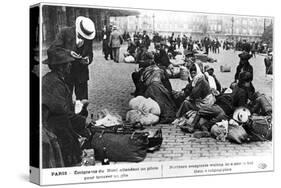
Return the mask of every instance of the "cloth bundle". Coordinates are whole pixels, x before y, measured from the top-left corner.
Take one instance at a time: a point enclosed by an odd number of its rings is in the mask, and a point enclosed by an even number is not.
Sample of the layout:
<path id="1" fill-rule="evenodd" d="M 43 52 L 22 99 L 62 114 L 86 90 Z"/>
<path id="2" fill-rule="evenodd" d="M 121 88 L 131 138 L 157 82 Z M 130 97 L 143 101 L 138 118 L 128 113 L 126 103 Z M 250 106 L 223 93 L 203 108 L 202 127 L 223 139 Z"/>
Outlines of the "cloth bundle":
<path id="1" fill-rule="evenodd" d="M 131 123 L 139 123 L 146 126 L 148 125 L 152 125 L 158 122 L 159 121 L 159 117 L 161 112 L 160 107 L 157 102 L 150 98 L 146 98 L 141 96 L 138 96 L 138 97 L 131 99 L 129 103 L 129 107 L 133 110 L 128 111 L 126 117 L 126 121 L 127 121 Z"/>
<path id="2" fill-rule="evenodd" d="M 117 114 L 110 113 L 107 109 L 105 109 L 101 111 L 98 114 L 98 120 L 95 121 L 95 126 L 105 127 L 109 127 L 118 125 L 122 124 L 122 117 Z"/>
<path id="3" fill-rule="evenodd" d="M 125 63 L 134 63 L 135 62 L 135 58 L 133 56 L 129 55 L 125 57 L 124 60 Z"/>
<path id="4" fill-rule="evenodd" d="M 226 141 L 226 139 L 227 139 L 232 142 L 239 143 L 237 144 L 241 144 L 244 142 L 249 141 L 248 138 L 249 138 L 247 133 L 243 127 L 242 125 L 241 125 L 236 121 L 232 119 L 228 120 L 230 121 L 224 120 L 223 120 L 220 122 L 219 122 L 212 126 L 211 131 L 211 135 L 218 140 L 222 141 Z"/>
<path id="5" fill-rule="evenodd" d="M 221 120 L 223 121 L 219 122 L 212 126 L 211 131 L 211 135 L 216 138 L 216 140 L 225 141 L 226 141 L 228 130 L 228 121 L 226 120 Z"/>

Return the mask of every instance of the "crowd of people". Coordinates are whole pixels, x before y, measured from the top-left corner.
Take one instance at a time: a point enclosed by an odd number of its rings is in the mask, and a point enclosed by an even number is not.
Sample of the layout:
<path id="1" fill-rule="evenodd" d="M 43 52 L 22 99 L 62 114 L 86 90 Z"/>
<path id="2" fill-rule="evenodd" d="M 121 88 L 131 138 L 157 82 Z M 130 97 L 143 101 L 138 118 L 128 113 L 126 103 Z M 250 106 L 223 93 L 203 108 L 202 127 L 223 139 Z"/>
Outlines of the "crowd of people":
<path id="1" fill-rule="evenodd" d="M 250 105 L 256 101 L 256 91 L 252 83 L 253 77 L 253 68 L 248 61 L 253 55 L 247 43 L 243 44 L 239 55 L 240 61 L 232 82 L 227 90 L 222 87 L 211 66 L 204 66 L 196 61 L 195 54 L 203 50 L 208 55 L 209 49 L 214 53 L 218 53 L 221 45 L 218 39 L 212 40 L 208 37 L 199 41 L 185 35 L 181 38 L 177 36 L 161 37 L 158 32 L 151 39 L 145 30 L 142 34 L 136 32 L 131 39 L 128 33 L 122 35 L 116 26 L 109 26 L 103 32 L 103 53 L 106 60 L 111 59 L 118 64 L 120 48 L 126 38 L 128 42 L 127 53 L 135 58 L 135 62 L 139 65 L 137 70 L 132 73 L 132 80 L 136 88 L 132 94 L 134 97 L 141 96 L 152 99 L 158 103 L 161 110 L 160 123 L 171 123 L 176 119 L 186 115 L 190 110 L 196 111 L 196 115 L 190 126 L 189 132 L 193 133 L 197 128 L 207 134 L 216 122 L 229 118 L 236 108 L 246 107 L 253 112 L 258 111 Z M 91 133 L 87 126 L 93 121 L 87 117 L 89 67 L 93 59 L 93 49 L 92 45 L 95 34 L 95 27 L 93 21 L 85 17 L 77 17 L 75 26 L 62 29 L 47 51 L 48 58 L 44 63 L 48 65 L 50 72 L 45 75 L 42 80 L 42 89 L 43 157 L 43 168 L 75 166 L 81 162 L 81 137 L 90 138 Z M 177 49 L 182 45 L 185 52 L 184 66 L 189 73 L 187 85 L 180 91 L 174 91 L 170 82 L 167 70 L 175 68 L 171 61 L 177 53 Z M 198 122 L 201 116 L 209 120 L 198 127 Z M 82 107 L 78 112 L 75 107 L 78 100 Z M 73 93 L 76 98 L 76 103 L 73 103 Z M 154 42 L 154 49 L 149 48 Z"/>

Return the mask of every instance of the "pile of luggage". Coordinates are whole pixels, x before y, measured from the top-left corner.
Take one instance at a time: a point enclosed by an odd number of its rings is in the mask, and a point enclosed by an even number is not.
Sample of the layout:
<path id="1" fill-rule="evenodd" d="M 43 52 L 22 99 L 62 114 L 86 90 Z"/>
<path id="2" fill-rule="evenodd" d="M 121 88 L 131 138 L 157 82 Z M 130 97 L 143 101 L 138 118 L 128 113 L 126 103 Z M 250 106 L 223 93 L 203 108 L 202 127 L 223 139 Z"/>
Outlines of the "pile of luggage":
<path id="1" fill-rule="evenodd" d="M 211 126 L 210 132 L 205 131 L 196 130 L 191 126 L 194 119 L 196 115 L 196 111 L 188 111 L 184 116 L 177 119 L 172 123 L 174 126 L 178 126 L 183 132 L 194 133 L 194 137 L 198 137 L 195 135 L 201 135 L 201 137 L 207 137 L 211 136 L 216 139 L 220 141 L 224 141 L 228 140 L 235 143 L 240 144 L 247 142 L 262 141 L 268 141 L 272 140 L 272 104 L 270 98 L 263 94 L 256 92 L 254 101 L 251 105 L 251 111 L 244 107 L 240 107 L 236 109 L 231 117 L 225 117 L 223 121 L 218 122 Z M 201 118 L 199 122 L 196 126 L 198 128 L 208 120 Z"/>
<path id="2" fill-rule="evenodd" d="M 117 114 L 112 113 L 105 109 L 98 113 L 98 119 L 92 122 L 89 126 L 91 133 L 91 138 L 81 146 L 85 149 L 83 153 L 83 165 L 91 164 L 95 164 L 92 157 L 94 156 L 94 160 L 100 161 L 104 166 L 112 162 L 140 162 L 144 160 L 148 152 L 153 152 L 159 150 L 163 141 L 161 129 L 147 129 L 143 126 L 153 125 L 159 121 L 160 109 L 159 105 L 156 102 L 149 98 L 148 99 L 139 96 L 131 100 L 129 104 L 132 110 L 127 113 L 126 121 L 122 121 L 122 117 Z"/>

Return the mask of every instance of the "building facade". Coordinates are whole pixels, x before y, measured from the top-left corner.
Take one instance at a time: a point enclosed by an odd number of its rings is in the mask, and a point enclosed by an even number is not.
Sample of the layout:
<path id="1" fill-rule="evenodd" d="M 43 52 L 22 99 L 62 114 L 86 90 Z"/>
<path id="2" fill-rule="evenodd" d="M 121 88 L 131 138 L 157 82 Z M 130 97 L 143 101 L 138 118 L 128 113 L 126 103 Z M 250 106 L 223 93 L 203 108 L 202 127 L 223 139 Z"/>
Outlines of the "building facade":
<path id="1" fill-rule="evenodd" d="M 181 35 L 186 34 L 187 36 L 191 36 L 196 39 L 200 39 L 204 36 L 209 36 L 212 38 L 217 38 L 221 39 L 232 38 L 236 40 L 243 39 L 258 40 L 262 35 L 266 26 L 272 24 L 272 19 L 268 18 L 258 17 L 241 16 L 237 16 L 214 14 L 201 14 L 174 12 L 163 12 L 159 13 L 141 14 L 137 16 L 123 17 L 124 18 L 114 17 L 110 18 L 110 20 L 113 20 L 119 24 L 121 29 L 126 30 L 130 32 L 141 31 L 145 30 L 152 34 L 153 32 L 157 32 L 164 36 L 169 35 L 173 32 L 177 35 Z"/>

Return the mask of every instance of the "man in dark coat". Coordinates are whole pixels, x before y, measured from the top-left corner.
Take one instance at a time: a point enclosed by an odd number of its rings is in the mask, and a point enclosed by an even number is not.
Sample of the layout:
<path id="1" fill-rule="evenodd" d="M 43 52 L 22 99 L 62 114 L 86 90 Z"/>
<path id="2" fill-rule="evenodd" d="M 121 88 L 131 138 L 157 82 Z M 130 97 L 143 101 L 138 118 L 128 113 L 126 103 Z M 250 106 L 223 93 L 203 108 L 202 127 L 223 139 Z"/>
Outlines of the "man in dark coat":
<path id="1" fill-rule="evenodd" d="M 48 55 L 48 60 L 45 62 L 51 70 L 42 79 L 42 115 L 43 133 L 49 133 L 44 135 L 46 136 L 54 134 L 50 139 L 56 139 L 60 147 L 54 145 L 52 150 L 54 150 L 58 157 L 61 149 L 61 153 L 63 162 L 55 162 L 56 167 L 60 167 L 64 166 L 67 167 L 74 166 L 81 162 L 81 151 L 80 144 L 78 140 L 78 135 L 82 135 L 88 137 L 91 133 L 86 129 L 86 125 L 90 123 L 85 117 L 74 113 L 74 108 L 72 100 L 72 95 L 66 82 L 65 81 L 66 76 L 70 73 L 71 62 L 74 62 L 74 58 L 70 56 L 70 52 L 62 48 L 56 49 L 51 48 L 47 51 Z M 51 160 L 61 160 L 47 155 L 43 156 L 44 163 L 46 168 L 55 166 L 49 166 Z M 45 148 L 43 144 L 43 152 L 50 151 L 50 146 Z"/>
<path id="2" fill-rule="evenodd" d="M 112 52 L 112 50 L 110 46 L 108 45 L 110 36 L 112 30 L 112 26 L 111 24 L 107 29 L 106 27 L 104 31 L 103 32 L 103 51 L 105 59 L 108 60 L 108 56 L 110 55 L 110 58 L 113 59 Z"/>
<path id="3" fill-rule="evenodd" d="M 88 66 L 92 63 L 93 57 L 93 52 L 92 43 L 95 36 L 95 27 L 93 22 L 88 18 L 80 16 L 76 20 L 76 25 L 72 27 L 68 27 L 63 29 L 58 33 L 56 38 L 51 45 L 49 49 L 54 50 L 62 48 L 70 52 L 72 56 L 76 59 L 71 66 L 71 70 L 69 76 L 67 76 L 66 81 L 68 85 L 71 92 L 74 90 L 76 97 L 76 99 L 80 100 L 84 99 L 88 99 L 88 89 L 89 71 Z"/>
<path id="4" fill-rule="evenodd" d="M 148 50 L 151 42 L 151 41 L 145 30 L 144 29 L 143 34 L 141 38 L 142 40 L 142 44 L 146 46 L 146 47 Z"/>

